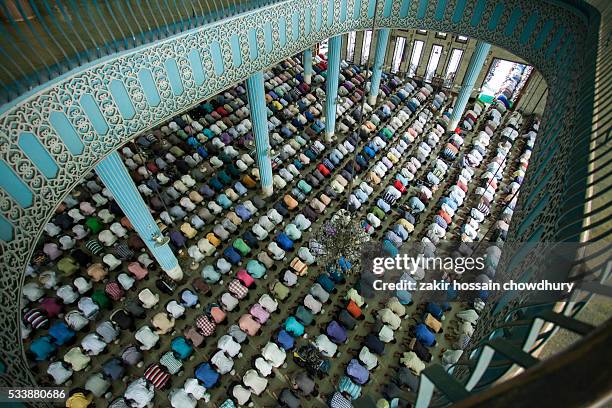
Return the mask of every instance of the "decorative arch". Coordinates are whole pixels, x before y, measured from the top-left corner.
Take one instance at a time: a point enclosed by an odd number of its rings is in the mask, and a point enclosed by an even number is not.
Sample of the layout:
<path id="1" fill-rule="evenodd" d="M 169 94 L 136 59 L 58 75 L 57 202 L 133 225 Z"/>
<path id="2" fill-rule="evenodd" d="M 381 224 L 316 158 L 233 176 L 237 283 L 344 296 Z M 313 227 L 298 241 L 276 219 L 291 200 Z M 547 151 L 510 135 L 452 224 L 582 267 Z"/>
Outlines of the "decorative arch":
<path id="1" fill-rule="evenodd" d="M 0 108 L 0 247 L 1 259 L 0 290 L 2 302 L 0 345 L 2 360 L 8 371 L 0 379 L 4 385 L 30 385 L 34 382 L 24 357 L 19 328 L 19 308 L 25 269 L 44 226 L 63 199 L 98 162 L 139 134 L 260 71 L 329 37 L 371 27 L 376 0 L 288 0 L 212 24 L 81 67 Z M 377 26 L 389 28 L 417 28 L 462 34 L 502 47 L 527 61 L 542 73 L 550 88 L 545 114 L 510 236 L 517 240 L 576 240 L 580 225 L 574 223 L 558 232 L 578 200 L 584 200 L 585 183 L 570 183 L 570 177 L 587 170 L 588 135 L 591 101 L 585 109 L 576 109 L 576 96 L 593 84 L 594 67 L 584 64 L 597 41 L 598 15 L 591 7 L 566 0 L 380 0 L 377 13 Z M 33 134 L 40 146 L 28 149 L 21 140 L 32 141 Z"/>

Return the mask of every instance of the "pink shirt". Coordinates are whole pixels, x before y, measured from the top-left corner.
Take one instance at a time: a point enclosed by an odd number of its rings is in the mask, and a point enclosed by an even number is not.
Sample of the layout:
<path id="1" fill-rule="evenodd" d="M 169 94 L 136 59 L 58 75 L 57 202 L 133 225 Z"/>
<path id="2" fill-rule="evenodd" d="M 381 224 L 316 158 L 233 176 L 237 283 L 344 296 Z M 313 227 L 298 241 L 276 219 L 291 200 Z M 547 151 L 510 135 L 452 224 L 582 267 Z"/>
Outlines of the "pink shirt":
<path id="1" fill-rule="evenodd" d="M 148 273 L 147 269 L 143 267 L 137 262 L 132 262 L 128 265 L 128 269 L 131 274 L 133 274 L 136 279 L 140 280 L 145 278 L 148 274 Z"/>
<path id="2" fill-rule="evenodd" d="M 89 215 L 93 214 L 96 210 L 89 202 L 81 202 L 79 206 L 80 209 L 84 214 Z"/>
<path id="3" fill-rule="evenodd" d="M 249 287 L 254 283 L 254 279 L 249 275 L 245 269 L 240 269 L 237 274 L 237 278 L 247 287 Z"/>
<path id="4" fill-rule="evenodd" d="M 252 306 L 249 312 L 259 323 L 264 324 L 269 318 L 270 314 L 258 303 L 256 303 L 256 304 Z"/>
<path id="5" fill-rule="evenodd" d="M 239 320 L 239 325 L 240 329 L 247 333 L 247 334 L 251 336 L 255 336 L 259 330 L 261 326 L 258 322 L 254 320 L 252 316 L 248 314 L 244 314 Z"/>

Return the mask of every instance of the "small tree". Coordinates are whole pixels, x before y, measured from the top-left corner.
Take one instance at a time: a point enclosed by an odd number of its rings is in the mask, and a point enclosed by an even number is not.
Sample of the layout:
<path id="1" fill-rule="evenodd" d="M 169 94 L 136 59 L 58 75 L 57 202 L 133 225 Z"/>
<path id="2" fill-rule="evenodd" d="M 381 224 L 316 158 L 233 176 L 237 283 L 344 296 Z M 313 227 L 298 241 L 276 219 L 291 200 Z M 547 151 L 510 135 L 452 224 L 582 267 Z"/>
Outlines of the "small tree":
<path id="1" fill-rule="evenodd" d="M 347 210 L 339 210 L 330 220 L 322 225 L 319 230 L 314 233 L 310 243 L 310 249 L 317 257 L 317 262 L 324 266 L 335 265 L 342 256 L 350 261 L 352 267 L 349 273 L 355 273 L 359 270 L 359 266 L 363 245 L 369 241 L 370 237 L 362 226 L 358 220 L 354 219 Z"/>

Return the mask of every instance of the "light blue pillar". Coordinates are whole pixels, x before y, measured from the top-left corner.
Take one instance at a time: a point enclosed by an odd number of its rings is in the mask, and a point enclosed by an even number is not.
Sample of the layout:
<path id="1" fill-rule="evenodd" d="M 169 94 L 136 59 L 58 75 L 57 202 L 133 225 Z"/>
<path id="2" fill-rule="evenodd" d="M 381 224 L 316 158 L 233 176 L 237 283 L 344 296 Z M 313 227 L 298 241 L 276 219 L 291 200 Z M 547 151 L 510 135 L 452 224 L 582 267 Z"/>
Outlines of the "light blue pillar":
<path id="1" fill-rule="evenodd" d="M 304 77 L 304 82 L 311 85 L 313 71 L 312 64 L 312 50 L 310 49 L 306 49 L 303 53 L 303 57 Z"/>
<path id="2" fill-rule="evenodd" d="M 118 153 L 114 151 L 94 168 L 96 172 L 104 184 L 111 192 L 115 200 L 163 270 L 174 280 L 182 280 L 183 273 L 176 257 L 167 242 L 161 244 L 152 238 L 156 236 L 160 241 L 163 237 L 161 231 L 151 215 L 150 210 L 137 189 Z"/>
<path id="3" fill-rule="evenodd" d="M 326 85 L 326 112 L 325 125 L 326 141 L 331 141 L 331 139 L 335 133 L 336 111 L 340 63 L 340 56 L 342 40 L 341 36 L 330 37 L 328 43 L 328 59 Z"/>
<path id="4" fill-rule="evenodd" d="M 382 67 L 384 62 L 390 31 L 388 28 L 383 28 L 378 31 L 374 61 L 372 70 L 372 74 L 369 97 L 368 98 L 368 102 L 372 107 L 375 103 L 378 95 L 382 73 Z"/>
<path id="5" fill-rule="evenodd" d="M 267 119 L 265 97 L 263 73 L 261 71 L 254 74 L 246 80 L 246 84 L 248 100 L 252 123 L 256 149 L 259 172 L 263 193 L 266 197 L 273 193 L 272 167 L 271 165 L 270 148 Z"/>
<path id="6" fill-rule="evenodd" d="M 478 41 L 474 51 L 469 62 L 465 76 L 454 106 L 451 115 L 447 130 L 452 131 L 456 129 L 463 114 L 472 92 L 477 78 L 484 64 L 486 58 L 490 49 L 491 45 L 485 42 Z"/>

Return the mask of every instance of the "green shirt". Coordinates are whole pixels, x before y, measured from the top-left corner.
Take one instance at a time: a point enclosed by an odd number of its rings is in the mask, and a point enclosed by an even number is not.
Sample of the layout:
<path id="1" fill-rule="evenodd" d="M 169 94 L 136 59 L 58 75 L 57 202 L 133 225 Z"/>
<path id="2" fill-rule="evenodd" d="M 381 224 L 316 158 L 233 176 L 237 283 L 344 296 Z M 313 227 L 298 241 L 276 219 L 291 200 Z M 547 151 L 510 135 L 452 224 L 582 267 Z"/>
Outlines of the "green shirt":
<path id="1" fill-rule="evenodd" d="M 96 234 L 102 230 L 103 229 L 103 225 L 97 217 L 90 217 L 85 221 L 86 226 L 90 229 L 92 233 Z"/>
<path id="2" fill-rule="evenodd" d="M 109 298 L 104 291 L 100 290 L 96 290 L 92 295 L 91 297 L 94 302 L 100 306 L 100 308 L 104 308 L 106 309 L 110 308 L 112 304 Z"/>

